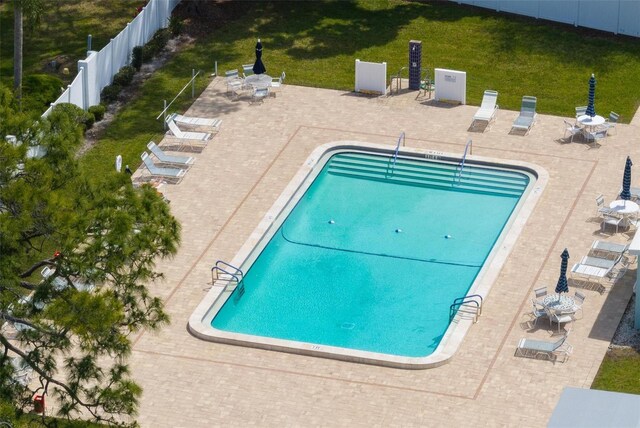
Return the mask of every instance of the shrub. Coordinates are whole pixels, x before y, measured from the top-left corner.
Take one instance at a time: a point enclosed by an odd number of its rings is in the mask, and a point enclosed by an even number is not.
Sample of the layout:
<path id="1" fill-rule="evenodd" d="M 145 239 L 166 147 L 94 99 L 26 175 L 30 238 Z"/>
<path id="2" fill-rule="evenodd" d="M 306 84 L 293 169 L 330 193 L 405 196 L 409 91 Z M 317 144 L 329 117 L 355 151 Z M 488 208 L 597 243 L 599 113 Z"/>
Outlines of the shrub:
<path id="1" fill-rule="evenodd" d="M 175 37 L 181 34 L 183 29 L 183 20 L 178 17 L 173 15 L 168 19 L 169 23 L 168 27 L 172 36 Z"/>
<path id="2" fill-rule="evenodd" d="M 152 38 L 142 49 L 142 61 L 146 63 L 152 60 L 153 57 L 160 53 L 167 43 L 170 37 L 170 29 L 161 29 L 156 32 Z"/>
<path id="3" fill-rule="evenodd" d="M 100 121 L 104 118 L 105 110 L 106 112 L 106 108 L 103 104 L 99 104 L 97 105 L 92 106 L 88 109 L 89 113 L 90 113 L 94 115 L 95 121 Z"/>
<path id="4" fill-rule="evenodd" d="M 57 113 L 62 113 L 68 115 L 71 120 L 76 123 L 82 125 L 85 131 L 93 126 L 95 120 L 94 115 L 90 113 L 85 111 L 81 108 L 73 104 L 69 103 L 60 103 L 55 106 L 53 111 Z"/>
<path id="5" fill-rule="evenodd" d="M 130 66 L 124 66 L 118 71 L 114 77 L 113 81 L 113 85 L 117 85 L 123 87 L 130 85 L 132 81 L 136 71 L 134 67 Z"/>
<path id="6" fill-rule="evenodd" d="M 117 100 L 119 94 L 122 88 L 120 85 L 112 84 L 104 87 L 101 93 L 101 102 L 105 104 L 109 104 Z"/>
<path id="7" fill-rule="evenodd" d="M 132 51 L 132 53 L 131 66 L 135 68 L 137 72 L 138 71 L 139 71 L 142 65 L 143 61 L 143 46 L 135 46 Z"/>
<path id="8" fill-rule="evenodd" d="M 57 99 L 61 93 L 61 89 L 65 86 L 62 81 L 58 77 L 46 74 L 33 74 L 24 76 L 23 85 L 23 111 L 43 111 L 47 109 L 49 105 Z"/>

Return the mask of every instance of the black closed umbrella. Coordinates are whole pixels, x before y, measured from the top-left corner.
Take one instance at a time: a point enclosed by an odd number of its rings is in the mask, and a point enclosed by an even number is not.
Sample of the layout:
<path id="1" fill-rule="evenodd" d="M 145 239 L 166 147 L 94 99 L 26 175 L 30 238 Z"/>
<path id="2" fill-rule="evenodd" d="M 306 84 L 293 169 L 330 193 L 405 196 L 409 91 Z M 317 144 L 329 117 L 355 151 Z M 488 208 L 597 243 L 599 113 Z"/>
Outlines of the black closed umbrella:
<path id="1" fill-rule="evenodd" d="M 266 73 L 266 69 L 261 59 L 262 55 L 262 44 L 259 38 L 255 48 L 256 60 L 253 67 L 253 72 L 257 75 Z"/>
<path id="2" fill-rule="evenodd" d="M 630 186 L 631 188 L 631 170 L 632 162 L 629 156 L 627 156 L 623 177 L 622 187 L 622 191 L 619 197 L 623 200 L 631 200 Z"/>
<path id="3" fill-rule="evenodd" d="M 593 117 L 596 115 L 595 110 L 595 91 L 596 81 L 595 76 L 596 75 L 592 74 L 589 82 L 588 103 L 586 113 L 587 116 Z"/>
<path id="4" fill-rule="evenodd" d="M 555 291 L 559 296 L 561 293 L 566 292 L 565 293 L 569 291 L 568 287 L 568 283 L 566 275 L 568 264 L 569 254 L 566 247 L 561 255 L 562 263 L 561 261 L 560 275 L 556 286 Z"/>

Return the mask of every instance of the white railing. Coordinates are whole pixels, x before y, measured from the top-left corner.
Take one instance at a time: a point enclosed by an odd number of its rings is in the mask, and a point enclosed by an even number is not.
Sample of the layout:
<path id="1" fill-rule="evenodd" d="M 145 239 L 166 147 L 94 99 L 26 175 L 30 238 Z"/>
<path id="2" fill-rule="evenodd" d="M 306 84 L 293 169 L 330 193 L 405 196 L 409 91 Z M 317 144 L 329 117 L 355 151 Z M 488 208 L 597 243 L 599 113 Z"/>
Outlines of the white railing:
<path id="1" fill-rule="evenodd" d="M 91 106 L 100 103 L 100 94 L 103 88 L 111 83 L 115 74 L 124 66 L 129 64 L 132 50 L 136 46 L 140 46 L 146 44 L 158 29 L 167 27 L 171 13 L 180 0 L 150 0 L 138 15 L 114 38 L 98 52 L 90 51 L 86 59 L 78 62 L 78 74 L 71 84 L 42 116 L 46 117 L 50 112 L 52 107 L 57 104 L 70 102 L 86 110 Z"/>

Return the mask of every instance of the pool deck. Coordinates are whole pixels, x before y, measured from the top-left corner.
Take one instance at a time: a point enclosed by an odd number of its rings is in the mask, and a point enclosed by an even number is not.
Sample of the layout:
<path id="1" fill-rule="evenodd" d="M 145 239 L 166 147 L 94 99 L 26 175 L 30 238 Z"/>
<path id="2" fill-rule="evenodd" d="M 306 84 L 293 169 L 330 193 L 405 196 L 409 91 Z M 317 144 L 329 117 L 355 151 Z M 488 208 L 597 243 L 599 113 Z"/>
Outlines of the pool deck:
<path id="1" fill-rule="evenodd" d="M 221 130 L 201 153 L 195 153 L 196 161 L 180 184 L 163 186 L 173 212 L 182 224 L 182 245 L 176 257 L 160 264 L 166 279 L 149 287 L 164 300 L 173 322 L 158 333 L 143 333 L 135 339 L 131 360 L 134 376 L 144 389 L 138 420 L 143 427 L 204 427 L 220 425 L 306 426 L 545 426 L 564 386 L 589 388 L 631 295 L 637 269 L 633 266 L 611 291 L 603 294 L 587 290 L 583 318 L 573 324 L 569 340 L 575 351 L 566 364 L 514 357 L 515 346 L 521 337 L 553 340 L 543 320 L 532 330 L 527 325 L 533 289 L 545 285 L 552 291 L 558 278 L 561 251 L 566 247 L 571 255 L 569 267 L 587 253 L 594 238 L 628 243 L 633 234 L 601 235 L 594 198 L 602 192 L 609 203 L 619 191 L 626 156 L 640 160 L 640 118 L 627 125 L 618 125 L 614 135 L 607 137 L 597 149 L 581 143 L 561 143 L 564 130 L 562 117 L 540 115 L 528 136 L 508 135 L 517 111 L 499 110 L 491 128 L 483 133 L 468 131 L 476 106 L 455 106 L 414 99 L 415 93 L 377 98 L 339 91 L 285 85 L 275 98 L 268 98 L 262 104 L 250 105 L 247 98 L 231 102 L 225 95 L 225 82 L 217 77 L 186 114 L 193 116 L 222 118 Z M 429 370 L 404 370 L 207 342 L 188 334 L 187 321 L 210 287 L 210 267 L 218 259 L 231 261 L 309 155 L 319 145 L 338 140 L 355 140 L 394 146 L 401 131 L 405 131 L 407 147 L 462 154 L 467 138 L 473 138 L 473 155 L 534 163 L 547 170 L 550 180 L 485 301 L 480 321 L 472 326 L 457 354 L 448 364 Z"/>

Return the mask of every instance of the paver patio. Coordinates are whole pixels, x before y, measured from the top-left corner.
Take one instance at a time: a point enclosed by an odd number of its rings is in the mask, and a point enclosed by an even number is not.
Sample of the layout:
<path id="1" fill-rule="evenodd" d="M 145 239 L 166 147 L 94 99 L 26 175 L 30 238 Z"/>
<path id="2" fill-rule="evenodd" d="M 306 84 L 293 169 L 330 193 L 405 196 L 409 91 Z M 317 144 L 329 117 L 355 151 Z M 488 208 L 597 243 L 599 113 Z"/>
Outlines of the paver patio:
<path id="1" fill-rule="evenodd" d="M 619 189 L 626 155 L 640 159 L 640 124 L 618 125 L 616 134 L 605 139 L 600 148 L 591 149 L 580 143 L 562 144 L 563 118 L 540 114 L 528 137 L 507 135 L 517 112 L 500 110 L 491 129 L 484 133 L 467 132 L 477 106 L 450 106 L 414 98 L 415 92 L 380 99 L 337 91 L 285 85 L 280 94 L 258 105 L 249 105 L 247 99 L 232 101 L 225 96 L 225 82 L 217 77 L 186 114 L 195 116 L 223 118 L 221 130 L 201 153 L 181 184 L 164 186 L 173 212 L 183 225 L 182 245 L 176 257 L 160 266 L 167 278 L 151 286 L 153 292 L 164 298 L 173 323 L 158 333 L 144 333 L 135 340 L 132 358 L 133 373 L 144 389 L 138 421 L 145 427 L 200 427 L 221 425 L 300 426 L 316 425 L 349 426 L 545 426 L 564 386 L 589 388 L 633 290 L 635 265 L 608 294 L 586 291 L 584 318 L 574 323 L 570 337 L 575 352 L 566 364 L 513 357 L 519 337 L 550 339 L 543 323 L 533 332 L 523 326 L 535 286 L 555 287 L 563 248 L 570 249 L 570 266 L 586 254 L 594 238 L 621 242 L 630 240 L 629 233 L 603 238 L 595 213 L 595 197 L 602 192 L 610 201 Z M 401 131 L 406 132 L 406 146 L 462 154 L 467 138 L 473 138 L 473 155 L 536 163 L 548 171 L 550 180 L 486 300 L 480 321 L 472 327 L 456 356 L 447 364 L 430 370 L 401 370 L 208 342 L 192 337 L 186 329 L 188 319 L 209 288 L 211 266 L 217 259 L 231 260 L 311 152 L 319 145 L 339 140 L 355 140 L 386 144 L 393 148 Z M 573 105 L 567 105 L 567 114 L 573 113 Z"/>

